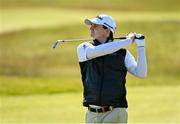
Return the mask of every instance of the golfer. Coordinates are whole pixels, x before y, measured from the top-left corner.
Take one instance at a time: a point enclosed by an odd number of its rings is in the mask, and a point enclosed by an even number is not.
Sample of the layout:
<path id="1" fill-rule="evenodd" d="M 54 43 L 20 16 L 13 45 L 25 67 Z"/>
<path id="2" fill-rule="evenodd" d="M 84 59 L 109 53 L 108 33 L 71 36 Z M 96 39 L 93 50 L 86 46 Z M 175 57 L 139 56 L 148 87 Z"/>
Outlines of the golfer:
<path id="1" fill-rule="evenodd" d="M 94 40 L 91 42 L 85 42 L 80 44 L 77 49 L 78 58 L 81 72 L 82 79 L 84 90 L 83 94 L 84 96 L 83 105 L 88 108 L 86 115 L 86 123 L 127 123 L 128 117 L 127 109 L 126 88 L 125 83 L 126 85 L 126 78 L 127 72 L 131 73 L 131 74 L 140 78 L 145 78 L 147 74 L 147 67 L 145 49 L 145 43 L 144 39 L 135 39 L 143 35 L 142 34 L 130 33 L 126 36 L 127 39 L 122 40 L 113 42 L 113 35 L 116 29 L 116 23 L 112 17 L 104 14 L 102 14 L 92 19 L 85 19 L 84 23 L 90 26 L 90 35 Z M 133 56 L 128 50 L 123 47 L 133 44 L 131 43 L 135 42 L 137 46 L 138 55 L 137 62 Z"/>

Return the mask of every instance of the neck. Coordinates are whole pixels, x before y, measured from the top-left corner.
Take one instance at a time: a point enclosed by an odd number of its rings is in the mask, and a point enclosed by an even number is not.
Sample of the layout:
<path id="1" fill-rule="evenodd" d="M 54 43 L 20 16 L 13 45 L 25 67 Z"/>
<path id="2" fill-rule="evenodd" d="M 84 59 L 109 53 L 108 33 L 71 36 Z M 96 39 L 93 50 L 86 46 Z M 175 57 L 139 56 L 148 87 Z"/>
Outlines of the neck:
<path id="1" fill-rule="evenodd" d="M 98 38 L 97 40 L 102 43 L 105 43 L 107 40 L 107 38 Z"/>

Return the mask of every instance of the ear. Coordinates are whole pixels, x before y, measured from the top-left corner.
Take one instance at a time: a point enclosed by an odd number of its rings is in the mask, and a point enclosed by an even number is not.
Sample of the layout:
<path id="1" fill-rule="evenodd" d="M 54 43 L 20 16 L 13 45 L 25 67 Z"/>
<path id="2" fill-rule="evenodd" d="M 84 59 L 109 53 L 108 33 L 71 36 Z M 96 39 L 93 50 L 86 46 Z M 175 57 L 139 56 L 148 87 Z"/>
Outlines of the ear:
<path id="1" fill-rule="evenodd" d="M 111 31 L 110 29 L 106 29 L 106 33 L 108 37 L 109 36 Z"/>

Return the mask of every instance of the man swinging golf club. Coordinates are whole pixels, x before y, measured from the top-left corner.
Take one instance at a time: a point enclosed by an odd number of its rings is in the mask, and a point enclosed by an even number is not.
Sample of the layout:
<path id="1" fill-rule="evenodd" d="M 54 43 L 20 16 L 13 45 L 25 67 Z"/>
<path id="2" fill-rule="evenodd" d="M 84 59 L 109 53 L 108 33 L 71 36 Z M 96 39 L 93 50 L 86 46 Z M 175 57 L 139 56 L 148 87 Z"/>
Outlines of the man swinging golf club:
<path id="1" fill-rule="evenodd" d="M 140 38 L 142 34 L 133 33 L 129 33 L 126 37 L 127 39 L 122 40 L 113 42 L 113 35 L 116 29 L 116 23 L 112 17 L 104 14 L 102 14 L 92 19 L 85 19 L 85 24 L 90 25 L 90 33 L 92 38 L 94 39 L 93 42 L 84 42 L 79 45 L 77 49 L 78 58 L 81 71 L 82 80 L 84 88 L 84 98 L 83 105 L 88 108 L 86 115 L 86 123 L 127 123 L 128 117 L 127 110 L 126 88 L 125 84 L 126 80 L 127 71 L 132 74 L 140 78 L 145 78 L 147 74 L 147 67 L 145 49 L 145 40 Z M 138 55 L 137 62 L 135 60 L 132 54 L 126 49 L 124 47 L 133 44 L 131 43 L 135 42 L 137 46 Z"/>

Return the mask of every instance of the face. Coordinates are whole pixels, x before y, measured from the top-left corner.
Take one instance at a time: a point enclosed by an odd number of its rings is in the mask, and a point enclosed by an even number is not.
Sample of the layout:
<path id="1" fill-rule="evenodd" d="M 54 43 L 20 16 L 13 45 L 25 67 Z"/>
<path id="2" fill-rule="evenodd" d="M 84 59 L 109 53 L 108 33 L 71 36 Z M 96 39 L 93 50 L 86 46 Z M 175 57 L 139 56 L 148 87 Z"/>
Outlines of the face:
<path id="1" fill-rule="evenodd" d="M 105 40 L 109 37 L 110 31 L 109 29 L 104 29 L 102 25 L 100 25 L 92 24 L 90 28 L 91 33 L 91 37 L 93 37 L 93 38 L 98 40 L 101 41 Z"/>

